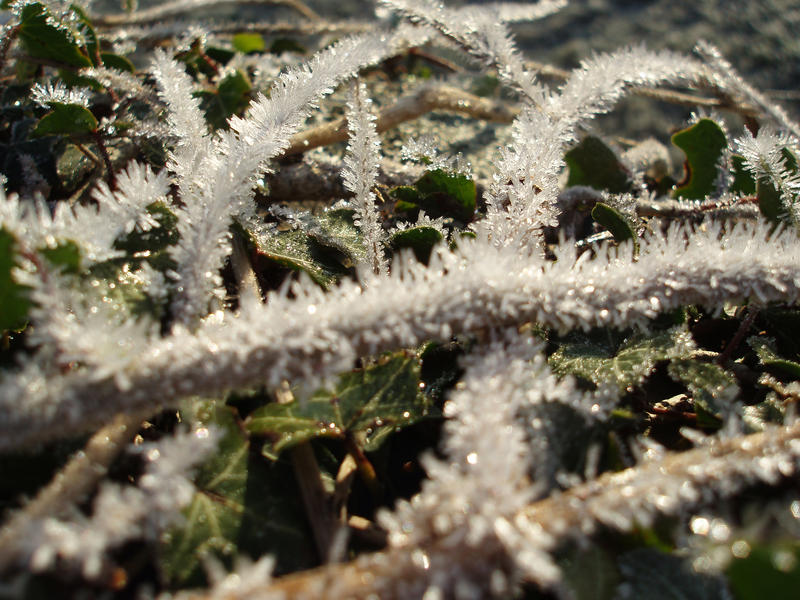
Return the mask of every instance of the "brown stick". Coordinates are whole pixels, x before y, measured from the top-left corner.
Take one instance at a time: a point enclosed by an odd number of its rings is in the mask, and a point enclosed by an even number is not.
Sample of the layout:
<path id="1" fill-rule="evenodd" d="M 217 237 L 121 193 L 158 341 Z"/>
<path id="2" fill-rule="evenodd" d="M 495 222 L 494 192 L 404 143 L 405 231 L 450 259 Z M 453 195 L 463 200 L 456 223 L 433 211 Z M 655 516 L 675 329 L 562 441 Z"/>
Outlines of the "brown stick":
<path id="1" fill-rule="evenodd" d="M 376 128 L 379 133 L 392 129 L 403 122 L 408 121 L 435 110 L 441 110 L 460 113 L 482 120 L 505 123 L 510 123 L 518 113 L 518 109 L 470 94 L 454 87 L 443 85 L 424 86 L 413 93 L 402 97 L 381 112 L 376 121 Z M 346 140 L 347 136 L 347 126 L 344 117 L 295 135 L 285 155 L 301 153 L 314 148 Z"/>

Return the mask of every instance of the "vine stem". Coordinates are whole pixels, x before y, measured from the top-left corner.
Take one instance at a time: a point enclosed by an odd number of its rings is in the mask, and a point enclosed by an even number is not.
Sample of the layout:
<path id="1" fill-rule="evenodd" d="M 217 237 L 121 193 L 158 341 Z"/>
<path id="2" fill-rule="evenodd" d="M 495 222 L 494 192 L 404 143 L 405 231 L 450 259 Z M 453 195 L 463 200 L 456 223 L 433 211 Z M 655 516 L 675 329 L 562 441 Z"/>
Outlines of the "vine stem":
<path id="1" fill-rule="evenodd" d="M 725 498 L 732 497 L 746 487 L 761 482 L 775 483 L 796 475 L 800 466 L 800 421 L 789 426 L 769 429 L 761 433 L 718 439 L 685 452 L 667 453 L 659 460 L 653 460 L 619 472 L 610 473 L 533 503 L 508 519 L 512 522 L 554 543 L 591 534 L 604 526 L 627 531 L 636 524 L 647 524 L 657 515 L 687 514 Z M 440 586 L 448 570 L 456 577 L 471 573 L 480 578 L 498 567 L 508 566 L 508 557 L 497 540 L 484 540 L 476 547 L 455 544 L 447 537 L 432 539 L 421 547 L 398 547 L 364 556 L 349 563 L 329 565 L 276 579 L 258 589 L 248 588 L 250 596 L 278 597 L 365 598 L 369 597 L 396 598 L 407 597 L 412 585 L 422 586 L 413 590 L 415 594 L 432 584 Z M 240 597 L 235 591 L 215 598 L 234 600 Z M 204 592 L 186 596 L 193 600 L 209 598 Z"/>
<path id="2" fill-rule="evenodd" d="M 0 572 L 4 571 L 18 558 L 14 550 L 21 547 L 16 540 L 27 535 L 26 530 L 31 523 L 44 518 L 56 517 L 64 512 L 71 506 L 85 498 L 106 474 L 109 468 L 125 446 L 134 438 L 144 417 L 140 414 L 119 414 L 107 425 L 96 432 L 89 440 L 83 450 L 77 452 L 55 476 L 48 485 L 41 490 L 34 499 L 12 516 L 0 532 Z"/>

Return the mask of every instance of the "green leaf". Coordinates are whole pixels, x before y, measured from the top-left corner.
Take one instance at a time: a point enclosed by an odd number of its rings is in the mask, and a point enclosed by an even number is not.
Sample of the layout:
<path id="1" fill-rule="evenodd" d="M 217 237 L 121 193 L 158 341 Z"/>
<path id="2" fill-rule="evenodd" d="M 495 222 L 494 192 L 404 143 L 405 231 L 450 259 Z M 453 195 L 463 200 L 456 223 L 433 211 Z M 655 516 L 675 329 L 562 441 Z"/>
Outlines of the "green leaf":
<path id="1" fill-rule="evenodd" d="M 551 367 L 558 376 L 570 374 L 579 376 L 596 384 L 611 382 L 623 389 L 630 389 L 640 383 L 653 369 L 658 362 L 681 356 L 688 346 L 688 334 L 683 328 L 677 327 L 671 330 L 650 336 L 636 334 L 627 339 L 616 349 L 609 345 L 586 339 L 582 341 L 562 343 L 553 355 L 548 359 Z"/>
<path id="2" fill-rule="evenodd" d="M 27 54 L 33 57 L 79 68 L 92 66 L 92 62 L 76 41 L 66 26 L 58 27 L 49 11 L 41 3 L 30 3 L 22 8 L 20 28 L 18 36 Z"/>
<path id="3" fill-rule="evenodd" d="M 612 193 L 621 193 L 630 190 L 630 176 L 615 152 L 600 139 L 593 136 L 586 136 L 580 144 L 565 154 L 565 161 L 569 169 L 569 174 L 567 186 L 575 186 L 580 185 L 592 187 L 601 190 L 606 190 Z"/>
<path id="4" fill-rule="evenodd" d="M 77 104 L 69 104 L 51 103 L 51 111 L 41 119 L 32 134 L 35 138 L 50 135 L 72 135 L 79 136 L 96 132 L 98 124 L 97 120 L 87 108 Z"/>
<path id="5" fill-rule="evenodd" d="M 232 38 L 232 44 L 235 49 L 243 54 L 247 54 L 257 52 L 263 52 L 266 47 L 263 37 L 257 33 L 240 33 L 234 35 Z"/>
<path id="6" fill-rule="evenodd" d="M 108 68 L 114 69 L 122 72 L 135 73 L 135 68 L 132 62 L 127 58 L 121 55 L 108 52 L 102 52 L 100 55 L 104 66 Z"/>
<path id="7" fill-rule="evenodd" d="M 16 260 L 14 248 L 16 240 L 13 235 L 0 227 L 0 331 L 19 328 L 24 325 L 30 306 L 30 302 L 27 295 L 27 286 L 20 285 L 14 280 L 12 271 L 16 265 Z"/>
<path id="8" fill-rule="evenodd" d="M 56 173 L 60 184 L 64 191 L 68 193 L 75 191 L 95 169 L 95 164 L 82 152 L 73 144 L 64 144 L 64 151 L 60 154 L 56 160 Z"/>
<path id="9" fill-rule="evenodd" d="M 702 427 L 718 428 L 722 423 L 723 410 L 732 398 L 738 395 L 739 387 L 735 377 L 718 365 L 699 361 L 694 359 L 677 359 L 672 361 L 668 367 L 668 373 L 674 379 L 685 384 L 693 396 L 698 423 Z"/>
<path id="10" fill-rule="evenodd" d="M 76 274 L 80 272 L 81 262 L 81 254 L 80 249 L 77 244 L 71 241 L 64 241 L 51 248 L 44 248 L 39 251 L 51 264 L 67 273 Z"/>
<path id="11" fill-rule="evenodd" d="M 141 257 L 148 258 L 152 262 L 152 258 L 178 242 L 177 222 L 178 218 L 163 202 L 155 202 L 147 207 L 147 212 L 155 218 L 159 225 L 146 231 L 134 230 L 124 238 L 115 241 L 114 247 L 125 252 L 129 258 Z"/>
<path id="12" fill-rule="evenodd" d="M 250 94 L 252 87 L 248 78 L 239 69 L 225 77 L 220 81 L 215 92 L 198 92 L 197 95 L 202 98 L 201 106 L 205 111 L 208 122 L 216 129 L 227 127 L 227 120 L 232 116 L 242 113 L 250 103 Z"/>
<path id="13" fill-rule="evenodd" d="M 616 564 L 615 557 L 607 550 L 587 539 L 583 544 L 576 544 L 570 547 L 563 558 L 559 559 L 559 566 L 563 572 L 562 580 L 571 593 L 570 597 L 576 600 L 611 600 L 614 592 L 621 579 Z"/>
<path id="14" fill-rule="evenodd" d="M 241 230 L 259 254 L 263 257 L 292 270 L 305 272 L 319 285 L 325 289 L 337 282 L 340 276 L 346 273 L 346 269 L 330 256 L 330 250 L 317 242 L 315 238 L 300 230 L 260 234 L 249 232 L 243 226 Z"/>
<path id="15" fill-rule="evenodd" d="M 431 254 L 433 247 L 443 239 L 442 235 L 436 228 L 425 226 L 418 226 L 395 232 L 391 237 L 390 242 L 391 246 L 396 249 L 408 248 L 412 249 L 417 259 L 422 263 L 427 264 Z"/>
<path id="16" fill-rule="evenodd" d="M 793 379 L 800 379 L 800 364 L 780 357 L 775 350 L 775 340 L 767 337 L 761 337 L 751 336 L 747 341 L 750 346 L 755 352 L 763 366 L 773 372 L 777 372 Z"/>
<path id="17" fill-rule="evenodd" d="M 232 558 L 243 552 L 255 558 L 268 553 L 276 557 L 278 573 L 308 568 L 318 563 L 301 503 L 296 500 L 297 492 L 291 467 L 283 462 L 269 463 L 256 453 L 251 452 L 249 440 L 239 426 L 232 409 L 218 403 L 195 401 L 193 421 L 220 429 L 222 436 L 217 452 L 198 469 L 195 479 L 197 490 L 190 505 L 184 510 L 185 522 L 167 532 L 161 542 L 159 564 L 165 579 L 174 587 L 197 586 L 203 583 L 202 561 L 207 554 L 231 562 Z"/>
<path id="18" fill-rule="evenodd" d="M 685 182 L 673 191 L 673 197 L 681 197 L 691 199 L 703 199 L 714 191 L 718 175 L 718 166 L 724 150 L 727 146 L 727 139 L 722 129 L 712 119 L 700 119 L 697 123 L 673 135 L 672 142 L 686 154 L 685 168 L 686 172 Z"/>
<path id="19" fill-rule="evenodd" d="M 318 215 L 309 215 L 306 232 L 320 244 L 338 250 L 344 254 L 355 264 L 366 261 L 366 250 L 362 234 L 353 222 L 354 216 L 354 209 L 332 209 L 325 211 Z"/>
<path id="20" fill-rule="evenodd" d="M 247 418 L 246 427 L 251 434 L 268 437 L 263 449 L 264 455 L 274 460 L 285 449 L 310 439 L 321 437 L 342 438 L 346 435 L 364 434 L 365 438 L 364 450 L 375 451 L 389 434 L 417 421 L 428 414 L 430 406 L 425 394 L 420 391 L 420 367 L 418 358 L 414 355 L 399 353 L 381 359 L 378 364 L 341 375 L 333 390 L 317 390 L 310 399 L 283 404 L 271 403 L 256 410 Z"/>
<path id="21" fill-rule="evenodd" d="M 625 593 L 619 587 L 614 598 L 638 598 L 650 600 L 728 600 L 729 596 L 721 577 L 697 573 L 685 558 L 665 553 L 653 549 L 646 548 L 633 550 L 621 556 L 618 562 L 624 580 Z"/>
<path id="22" fill-rule="evenodd" d="M 796 600 L 800 586 L 800 545 L 796 542 L 784 542 L 767 546 L 757 545 L 751 547 L 747 556 L 743 558 L 734 558 L 727 567 L 726 573 L 731 589 L 738 600 L 761 600 L 767 598 L 771 600 Z"/>
<path id="23" fill-rule="evenodd" d="M 617 243 L 621 243 L 627 240 L 632 240 L 634 245 L 634 253 L 638 255 L 638 240 L 633 227 L 629 221 L 621 212 L 605 203 L 601 202 L 597 202 L 591 212 L 592 218 L 601 225 L 610 231 Z"/>
<path id="24" fill-rule="evenodd" d="M 729 188 L 729 192 L 733 194 L 752 195 L 756 194 L 756 183 L 752 175 L 745 166 L 745 162 L 743 157 L 738 155 L 731 156 L 733 180 Z"/>
<path id="25" fill-rule="evenodd" d="M 415 186 L 420 195 L 417 201 L 418 206 L 432 217 L 453 217 L 465 223 L 471 221 L 475 213 L 477 192 L 475 182 L 465 175 L 457 173 L 451 173 L 441 169 L 428 171 L 416 182 Z"/>
<path id="26" fill-rule="evenodd" d="M 791 207 L 786 206 L 786 202 L 771 180 L 762 177 L 756 184 L 756 193 L 758 200 L 761 213 L 768 219 L 776 223 L 780 223 L 793 224 Z M 786 169 L 788 173 L 796 174 L 798 170 L 797 160 L 791 152 L 786 148 L 782 148 L 782 158 Z"/>

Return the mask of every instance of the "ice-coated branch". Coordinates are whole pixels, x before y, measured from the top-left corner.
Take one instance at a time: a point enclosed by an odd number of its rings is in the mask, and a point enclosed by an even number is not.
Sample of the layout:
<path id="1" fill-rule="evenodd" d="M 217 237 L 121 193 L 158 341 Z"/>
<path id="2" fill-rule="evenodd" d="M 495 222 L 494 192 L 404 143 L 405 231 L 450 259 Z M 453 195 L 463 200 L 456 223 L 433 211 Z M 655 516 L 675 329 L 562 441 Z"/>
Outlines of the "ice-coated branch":
<path id="1" fill-rule="evenodd" d="M 361 230 L 366 248 L 366 265 L 360 265 L 371 270 L 376 274 L 387 274 L 388 264 L 383 252 L 386 235 L 381 224 L 374 191 L 380 164 L 380 144 L 375 125 L 375 117 L 370 110 L 371 101 L 368 97 L 366 87 L 359 81 L 354 87 L 347 105 L 346 117 L 350 139 L 347 148 L 342 175 L 346 189 L 354 194 L 355 216 L 354 224 Z"/>
<path id="2" fill-rule="evenodd" d="M 485 240 L 462 244 L 459 252 L 439 251 L 427 269 L 412 259 L 395 261 L 391 277 L 368 280 L 364 286 L 347 281 L 326 294 L 307 281 L 291 290 L 295 297 L 271 296 L 267 305 L 247 312 L 245 317 L 222 313 L 202 324 L 194 335 L 183 331 L 153 342 L 125 365 L 117 365 L 115 375 L 99 379 L 90 370 L 47 379 L 35 371 L 6 378 L 0 390 L 0 449 L 20 447 L 101 426 L 117 413 L 167 404 L 182 396 L 217 394 L 235 388 L 318 377 L 346 370 L 357 356 L 414 345 L 429 339 L 449 339 L 453 334 L 533 322 L 562 331 L 578 328 L 646 326 L 659 313 L 692 303 L 717 310 L 726 301 L 795 302 L 800 296 L 800 241 L 793 232 L 774 233 L 762 222 L 751 226 L 735 227 L 720 236 L 720 224 L 708 224 L 701 230 L 671 229 L 668 234 L 642 240 L 638 260 L 632 261 L 632 249 L 626 246 L 591 259 L 586 253 L 577 259 L 573 246 L 562 247 L 555 262 L 494 246 Z M 115 336 L 113 329 L 97 334 Z"/>
<path id="3" fill-rule="evenodd" d="M 791 133 L 796 141 L 800 140 L 800 125 L 790 118 L 784 109 L 770 100 L 741 77 L 728 60 L 726 60 L 715 46 L 705 41 L 700 41 L 694 49 L 709 66 L 711 70 L 710 77 L 711 81 L 727 94 L 731 94 L 744 97 L 746 101 L 757 107 L 773 121 L 775 125 Z"/>
<path id="4" fill-rule="evenodd" d="M 724 439 L 716 439 L 686 452 L 665 454 L 634 468 L 604 475 L 554 496 L 535 502 L 518 512 L 510 521 L 512 526 L 531 535 L 557 541 L 592 534 L 600 525 L 628 531 L 636 524 L 648 524 L 658 515 L 689 515 L 693 511 L 733 497 L 748 486 L 760 483 L 773 485 L 797 475 L 800 470 L 800 421 L 786 427 L 774 427 L 760 433 Z M 459 581 L 464 581 L 469 592 L 490 593 L 494 570 L 509 568 L 509 558 L 499 546 L 486 544 L 479 551 L 450 544 L 446 538 L 431 545 L 393 548 L 370 555 L 363 555 L 348 564 L 331 565 L 265 582 L 262 588 L 248 587 L 248 593 L 324 598 L 359 597 L 403 598 L 422 595 L 428 588 L 451 584 L 447 591 L 452 593 Z M 235 600 L 244 597 L 232 590 L 224 599 Z M 191 599 L 203 600 L 204 594 L 194 594 Z M 548 581 L 533 581 L 546 586 Z"/>

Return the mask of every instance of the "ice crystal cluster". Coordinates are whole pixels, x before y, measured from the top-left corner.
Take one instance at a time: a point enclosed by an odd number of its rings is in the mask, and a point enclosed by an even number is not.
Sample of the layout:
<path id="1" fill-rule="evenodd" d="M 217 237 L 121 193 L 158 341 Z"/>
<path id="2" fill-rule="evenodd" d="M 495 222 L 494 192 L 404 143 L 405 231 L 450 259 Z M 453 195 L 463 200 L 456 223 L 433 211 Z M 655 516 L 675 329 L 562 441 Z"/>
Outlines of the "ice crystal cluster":
<path id="1" fill-rule="evenodd" d="M 181 2 L 119 15 L 94 15 L 90 5 L 20 0 L 8 5 L 0 43 L 0 330 L 0 466 L 3 471 L 0 594 L 26 596 L 37 586 L 66 586 L 71 595 L 113 593 L 219 598 L 551 596 L 569 598 L 645 597 L 652 564 L 687 597 L 752 598 L 752 577 L 795 582 L 800 574 L 800 502 L 785 485 L 800 469 L 800 430 L 795 418 L 800 374 L 800 170 L 800 127 L 707 42 L 684 54 L 635 46 L 588 58 L 556 84 L 518 50 L 508 24 L 544 18 L 567 4 L 561 0 L 452 7 L 424 0 L 381 0 L 367 23 L 329 23 L 299 1 L 266 2 L 300 18 L 286 23 L 166 23 L 170 18 L 224 2 Z M 671 139 L 686 165 L 674 168 L 663 140 L 649 139 L 625 149 L 594 131 L 593 120 L 632 92 L 698 108 Z M 472 175 L 470 149 L 452 149 L 423 126 L 411 137 L 394 130 L 402 121 L 442 122 L 446 113 L 453 122 L 492 121 L 491 178 Z M 753 525 L 753 502 L 768 507 Z"/>

